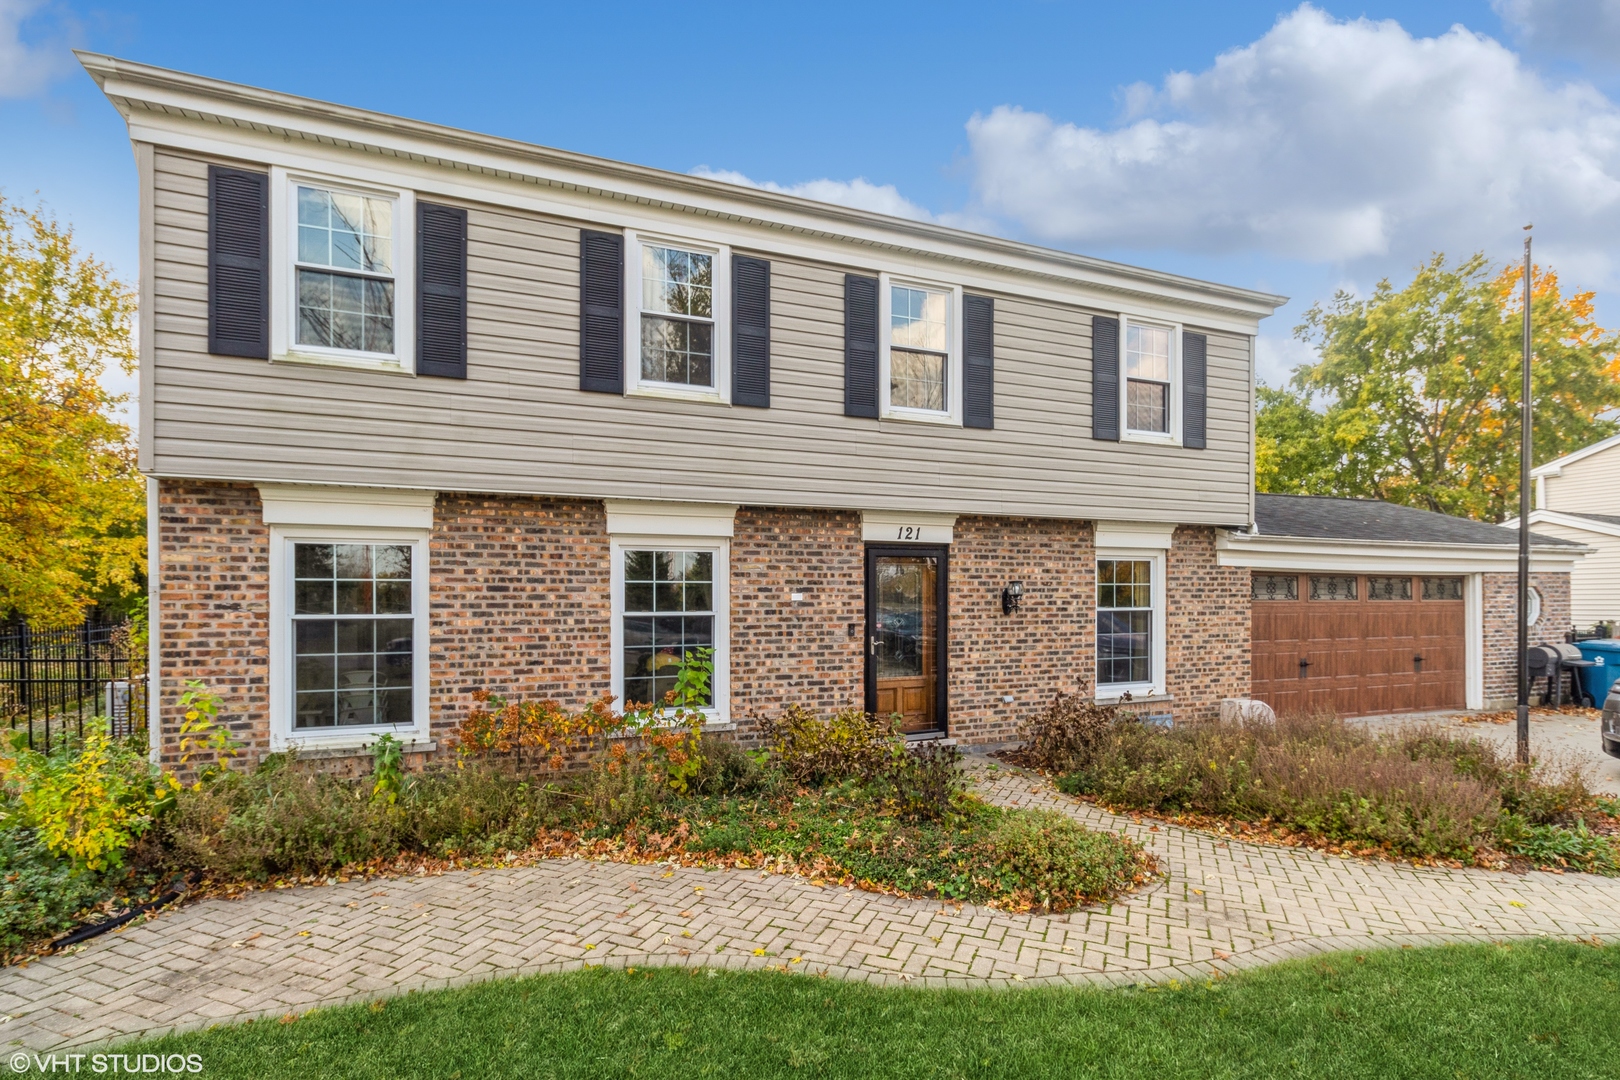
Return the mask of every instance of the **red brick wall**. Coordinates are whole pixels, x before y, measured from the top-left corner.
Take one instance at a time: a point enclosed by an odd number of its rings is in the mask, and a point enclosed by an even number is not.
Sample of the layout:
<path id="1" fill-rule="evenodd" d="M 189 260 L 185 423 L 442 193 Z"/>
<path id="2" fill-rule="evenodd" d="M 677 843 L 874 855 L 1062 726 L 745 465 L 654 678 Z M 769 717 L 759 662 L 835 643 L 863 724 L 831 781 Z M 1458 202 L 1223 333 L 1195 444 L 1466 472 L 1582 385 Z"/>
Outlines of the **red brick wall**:
<path id="1" fill-rule="evenodd" d="M 431 729 L 435 738 L 444 738 L 467 713 L 473 689 L 489 689 L 510 697 L 549 698 L 574 708 L 611 691 L 611 621 L 610 550 L 604 507 L 600 501 L 443 494 L 438 497 L 430 545 L 430 679 Z"/>
<path id="2" fill-rule="evenodd" d="M 737 512 L 730 555 L 732 660 L 730 665 L 732 717 L 747 735 L 751 716 L 775 714 L 795 701 L 823 714 L 863 702 L 864 554 L 860 514 L 854 512 L 747 508 Z"/>
<path id="3" fill-rule="evenodd" d="M 1489 708 L 1510 705 L 1517 700 L 1517 574 L 1482 574 L 1484 617 L 1483 670 L 1485 705 Z M 1541 615 L 1536 624 L 1530 627 L 1529 644 L 1562 642 L 1573 627 L 1571 615 L 1569 573 L 1532 573 L 1530 582 L 1542 595 Z"/>
<path id="4" fill-rule="evenodd" d="M 1167 562 L 1167 688 L 1173 696 L 1176 722 L 1216 719 L 1221 698 L 1248 697 L 1250 688 L 1251 573 L 1247 568 L 1221 567 L 1217 563 L 1214 528 L 1186 526 L 1176 528 Z"/>
<path id="5" fill-rule="evenodd" d="M 152 618 L 162 646 L 157 697 L 164 762 L 172 767 L 178 756 L 178 700 L 187 679 L 202 679 L 222 699 L 220 718 L 254 756 L 268 747 L 268 530 L 263 524 L 259 494 L 253 485 L 161 480 L 158 489 L 158 534 L 160 565 L 156 580 L 157 602 Z"/>
<path id="6" fill-rule="evenodd" d="M 430 699 L 433 736 L 443 740 L 466 713 L 475 689 L 555 699 L 575 708 L 611 689 L 610 545 L 600 501 L 444 494 L 438 500 L 430 542 Z M 958 521 L 950 555 L 949 732 L 968 743 L 1012 739 L 1020 721 L 1058 692 L 1090 688 L 1095 675 L 1094 636 L 1095 552 L 1090 522 L 966 516 Z M 748 718 L 798 701 L 823 714 L 863 700 L 864 556 L 859 513 L 745 507 L 738 512 L 731 552 L 731 697 L 733 717 L 748 735 Z M 174 703 L 185 679 L 200 678 L 222 695 L 225 720 L 255 757 L 268 749 L 268 532 L 252 485 L 164 481 L 160 486 L 160 587 L 157 620 L 163 648 L 161 697 L 166 732 L 174 727 Z M 1167 669 L 1178 720 L 1212 715 L 1218 698 L 1246 693 L 1248 676 L 1247 573 L 1216 568 L 1212 529 L 1180 528 L 1169 556 Z M 1013 579 L 1024 582 L 1023 605 L 1009 616 L 1001 611 L 1001 591 Z"/>
<path id="7" fill-rule="evenodd" d="M 949 650 L 950 709 L 949 734 L 965 742 L 997 742 L 1015 739 L 1018 725 L 1033 711 L 1043 708 L 1057 691 L 1075 692 L 1092 686 L 1095 677 L 1093 600 L 1095 593 L 1093 530 L 1090 522 L 1021 518 L 962 517 L 956 522 L 949 564 L 950 627 Z M 1003 588 L 1013 580 L 1022 581 L 1023 595 L 1019 609 L 1004 615 L 1001 600 Z"/>

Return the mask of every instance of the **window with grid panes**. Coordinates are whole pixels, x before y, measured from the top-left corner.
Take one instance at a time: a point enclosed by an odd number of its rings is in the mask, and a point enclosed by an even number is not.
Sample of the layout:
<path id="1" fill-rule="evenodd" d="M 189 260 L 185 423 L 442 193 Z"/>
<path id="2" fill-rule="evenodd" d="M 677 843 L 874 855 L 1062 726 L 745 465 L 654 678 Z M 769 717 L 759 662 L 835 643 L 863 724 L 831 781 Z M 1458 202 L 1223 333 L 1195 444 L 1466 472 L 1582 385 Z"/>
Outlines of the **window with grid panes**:
<path id="1" fill-rule="evenodd" d="M 1152 681 L 1153 616 L 1152 581 L 1153 561 L 1138 559 L 1099 559 L 1098 564 L 1097 633 L 1097 681 L 1099 686 L 1114 684 L 1147 683 Z"/>
<path id="2" fill-rule="evenodd" d="M 295 189 L 297 224 L 296 259 L 296 345 L 391 356 L 395 351 L 395 202 L 389 199 L 300 184 Z"/>
<path id="3" fill-rule="evenodd" d="M 674 686 L 683 658 L 693 649 L 715 646 L 714 575 L 715 552 L 707 550 L 627 549 L 623 551 L 622 661 L 624 703 L 653 704 L 661 701 Z"/>
<path id="4" fill-rule="evenodd" d="M 409 725 L 414 722 L 413 693 L 414 632 L 412 546 L 403 544 L 294 542 L 292 623 L 294 662 L 294 731 L 352 727 Z"/>

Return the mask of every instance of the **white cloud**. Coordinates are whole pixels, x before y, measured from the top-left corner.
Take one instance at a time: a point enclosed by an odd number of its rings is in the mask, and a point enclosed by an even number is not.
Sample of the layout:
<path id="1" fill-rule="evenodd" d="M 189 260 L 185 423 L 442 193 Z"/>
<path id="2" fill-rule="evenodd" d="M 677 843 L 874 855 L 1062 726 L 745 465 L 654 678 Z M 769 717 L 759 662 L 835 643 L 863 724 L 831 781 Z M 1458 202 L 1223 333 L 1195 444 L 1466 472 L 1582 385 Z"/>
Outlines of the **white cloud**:
<path id="1" fill-rule="evenodd" d="M 1085 128 L 1006 105 L 968 121 L 976 194 L 984 210 L 1006 216 L 1045 242 L 1134 249 L 1160 248 L 1215 254 L 1255 251 L 1311 261 L 1402 267 L 1437 249 L 1460 253 L 1500 247 L 1528 220 L 1548 227 L 1551 252 L 1609 274 L 1609 251 L 1620 238 L 1620 109 L 1586 83 L 1551 84 L 1500 43 L 1459 26 L 1435 38 L 1415 38 L 1394 21 L 1339 21 L 1307 4 L 1285 16 L 1256 43 L 1221 54 L 1204 72 L 1173 72 L 1157 87 L 1139 85 L 1126 92 L 1126 120 L 1112 129 Z"/>
<path id="2" fill-rule="evenodd" d="M 1620 65 L 1620 0 L 1493 0 L 1491 5 L 1505 24 L 1526 48 L 1534 51 L 1575 56 L 1607 66 Z"/>
<path id="3" fill-rule="evenodd" d="M 65 48 L 52 44 L 30 44 L 23 41 L 22 26 L 43 5 L 42 0 L 0 0 L 0 99 L 29 97 L 42 92 L 51 80 L 68 68 L 68 54 Z"/>
<path id="4" fill-rule="evenodd" d="M 700 166 L 690 171 L 692 175 L 733 184 L 797 196 L 828 203 L 900 217 L 926 221 L 935 220 L 929 212 L 903 197 L 894 185 L 875 185 L 863 178 L 848 180 L 819 179 L 790 185 L 783 185 L 769 181 L 758 182 L 737 171 L 712 169 L 706 166 Z"/>

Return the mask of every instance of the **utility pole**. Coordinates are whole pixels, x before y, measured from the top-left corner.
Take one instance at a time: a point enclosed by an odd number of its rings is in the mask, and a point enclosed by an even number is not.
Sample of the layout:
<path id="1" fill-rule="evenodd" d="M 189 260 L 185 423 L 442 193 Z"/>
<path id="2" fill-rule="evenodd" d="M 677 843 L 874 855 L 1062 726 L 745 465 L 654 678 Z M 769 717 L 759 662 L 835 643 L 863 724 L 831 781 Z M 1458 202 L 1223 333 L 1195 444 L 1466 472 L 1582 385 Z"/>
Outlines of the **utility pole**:
<path id="1" fill-rule="evenodd" d="M 1529 735 L 1528 598 L 1529 594 L 1531 486 L 1532 420 L 1531 342 L 1532 264 L 1530 226 L 1526 225 L 1524 243 L 1521 417 L 1519 541 L 1518 554 L 1517 651 L 1518 670 L 1516 730 L 1518 763 L 1529 764 Z"/>

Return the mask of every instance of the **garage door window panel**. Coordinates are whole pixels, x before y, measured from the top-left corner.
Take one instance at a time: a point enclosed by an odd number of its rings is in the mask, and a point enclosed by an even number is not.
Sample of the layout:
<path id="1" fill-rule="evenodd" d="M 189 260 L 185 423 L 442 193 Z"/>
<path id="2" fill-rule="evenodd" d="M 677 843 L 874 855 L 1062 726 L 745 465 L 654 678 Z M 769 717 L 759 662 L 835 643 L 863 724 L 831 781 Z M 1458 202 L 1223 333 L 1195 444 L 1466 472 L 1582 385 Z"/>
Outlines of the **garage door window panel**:
<path id="1" fill-rule="evenodd" d="M 1313 601 L 1353 601 L 1358 599 L 1357 577 L 1353 575 L 1311 575 L 1309 585 L 1309 598 Z"/>
<path id="2" fill-rule="evenodd" d="M 1299 575 L 1255 574 L 1252 579 L 1252 599 L 1259 601 L 1297 601 L 1299 597 Z"/>
<path id="3" fill-rule="evenodd" d="M 1426 601 L 1450 600 L 1459 601 L 1463 600 L 1463 579 L 1459 577 L 1423 577 L 1422 582 L 1422 598 Z"/>
<path id="4" fill-rule="evenodd" d="M 1412 579 L 1408 577 L 1370 576 L 1367 580 L 1367 593 L 1369 601 L 1409 601 L 1413 598 Z"/>

